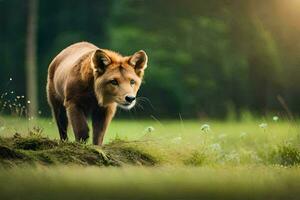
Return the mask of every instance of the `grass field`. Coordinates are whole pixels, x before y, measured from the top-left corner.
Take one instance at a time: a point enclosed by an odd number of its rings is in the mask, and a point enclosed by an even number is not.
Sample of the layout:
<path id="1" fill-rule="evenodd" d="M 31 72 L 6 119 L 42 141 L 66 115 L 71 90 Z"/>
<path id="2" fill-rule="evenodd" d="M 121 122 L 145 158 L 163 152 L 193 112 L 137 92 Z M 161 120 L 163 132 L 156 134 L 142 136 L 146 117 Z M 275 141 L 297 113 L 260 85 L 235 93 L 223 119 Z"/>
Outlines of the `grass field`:
<path id="1" fill-rule="evenodd" d="M 129 163 L 123 162 L 122 167 L 103 167 L 72 164 L 54 164 L 48 165 L 44 162 L 33 165 L 27 164 L 9 168 L 5 167 L 0 171 L 0 199 L 156 199 L 196 199 L 200 198 L 211 199 L 300 199 L 300 146 L 299 129 L 297 121 L 293 123 L 281 120 L 275 121 L 271 118 L 266 118 L 262 120 L 247 120 L 242 122 L 194 121 L 164 121 L 152 120 L 144 121 L 134 120 L 130 121 L 114 120 L 105 138 L 104 152 L 114 144 L 121 147 L 129 147 L 150 156 L 155 161 L 153 167 L 145 166 L 140 162 Z M 55 139 L 59 138 L 56 127 L 49 119 L 41 119 L 36 121 L 10 117 L 0 118 L 0 134 L 2 138 L 10 137 L 16 133 L 24 135 L 33 130 L 44 137 Z M 78 148 L 85 146 L 93 148 L 90 144 L 82 144 Z M 70 141 L 74 140 L 73 134 L 70 130 Z M 30 155 L 34 155 L 33 150 L 29 150 Z"/>

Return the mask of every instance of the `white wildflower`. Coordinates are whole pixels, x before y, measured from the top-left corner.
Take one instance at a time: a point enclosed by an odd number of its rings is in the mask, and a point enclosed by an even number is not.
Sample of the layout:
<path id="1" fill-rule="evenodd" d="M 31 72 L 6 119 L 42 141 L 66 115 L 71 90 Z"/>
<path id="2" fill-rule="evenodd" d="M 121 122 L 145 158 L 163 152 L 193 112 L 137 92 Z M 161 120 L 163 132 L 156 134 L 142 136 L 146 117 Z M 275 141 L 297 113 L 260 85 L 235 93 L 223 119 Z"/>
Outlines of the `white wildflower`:
<path id="1" fill-rule="evenodd" d="M 11 81 L 14 79 L 10 78 L 8 79 Z"/>
<path id="2" fill-rule="evenodd" d="M 265 129 L 269 126 L 268 125 L 267 123 L 261 123 L 259 126 L 260 128 Z"/>
<path id="3" fill-rule="evenodd" d="M 29 104 L 32 102 L 29 100 L 26 102 Z"/>
<path id="4" fill-rule="evenodd" d="M 155 130 L 154 127 L 150 126 L 148 127 L 146 127 L 145 131 L 146 133 L 150 133 L 154 131 Z"/>
<path id="5" fill-rule="evenodd" d="M 210 126 L 208 124 L 204 124 L 201 126 L 201 130 L 206 133 L 210 131 Z"/>
<path id="6" fill-rule="evenodd" d="M 222 149 L 220 144 L 218 143 L 213 143 L 215 144 L 211 144 L 210 147 L 213 151 L 221 151 Z"/>
<path id="7" fill-rule="evenodd" d="M 273 116 L 273 121 L 277 122 L 279 119 L 279 117 L 277 116 Z"/>

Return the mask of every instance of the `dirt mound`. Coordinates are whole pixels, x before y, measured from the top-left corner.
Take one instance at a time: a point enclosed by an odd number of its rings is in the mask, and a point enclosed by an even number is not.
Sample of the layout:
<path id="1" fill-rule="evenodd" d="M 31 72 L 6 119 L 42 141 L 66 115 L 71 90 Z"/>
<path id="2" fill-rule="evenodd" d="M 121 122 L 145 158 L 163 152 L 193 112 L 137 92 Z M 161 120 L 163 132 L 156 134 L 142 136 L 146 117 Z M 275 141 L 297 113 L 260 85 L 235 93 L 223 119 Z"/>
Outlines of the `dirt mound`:
<path id="1" fill-rule="evenodd" d="M 25 164 L 36 165 L 36 164 L 47 165 L 57 165 L 61 164 L 68 165 L 82 165 L 86 166 L 90 165 L 97 166 L 111 166 L 134 165 L 154 166 L 157 162 L 154 157 L 131 144 L 121 141 L 115 141 L 102 147 L 101 147 L 74 142 L 61 142 L 57 140 L 50 140 L 49 138 L 32 134 L 23 138 L 19 134 L 15 134 L 14 137 L 6 138 L 0 138 L 0 165 L 6 167 Z"/>

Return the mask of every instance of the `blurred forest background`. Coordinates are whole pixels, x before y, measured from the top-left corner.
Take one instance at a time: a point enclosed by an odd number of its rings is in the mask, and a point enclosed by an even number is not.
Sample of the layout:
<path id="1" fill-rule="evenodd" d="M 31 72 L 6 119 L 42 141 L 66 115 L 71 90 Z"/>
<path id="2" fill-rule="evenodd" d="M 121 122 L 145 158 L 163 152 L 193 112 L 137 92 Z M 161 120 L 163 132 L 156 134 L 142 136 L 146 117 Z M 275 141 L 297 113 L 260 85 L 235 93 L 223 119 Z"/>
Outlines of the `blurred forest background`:
<path id="1" fill-rule="evenodd" d="M 205 117 L 218 118 L 240 118 L 242 113 L 248 111 L 257 115 L 280 112 L 284 110 L 278 99 L 282 99 L 294 114 L 300 113 L 300 9 L 300 0 L 198 0 L 91 0 L 87 1 L 71 0 L 53 0 L 49 1 L 27 0 L 0 0 L 0 94 L 13 91 L 14 95 L 25 95 L 35 108 L 34 113 L 40 112 L 44 116 L 50 116 L 50 110 L 47 104 L 45 90 L 48 65 L 57 53 L 72 43 L 80 41 L 89 41 L 102 48 L 114 49 L 124 55 L 129 55 L 142 48 L 146 51 L 150 60 L 140 95 L 148 98 L 151 104 L 146 101 L 142 103 L 143 109 L 137 109 L 136 115 L 146 117 L 153 115 L 160 117 L 176 118 L 180 115 L 185 118 Z"/>

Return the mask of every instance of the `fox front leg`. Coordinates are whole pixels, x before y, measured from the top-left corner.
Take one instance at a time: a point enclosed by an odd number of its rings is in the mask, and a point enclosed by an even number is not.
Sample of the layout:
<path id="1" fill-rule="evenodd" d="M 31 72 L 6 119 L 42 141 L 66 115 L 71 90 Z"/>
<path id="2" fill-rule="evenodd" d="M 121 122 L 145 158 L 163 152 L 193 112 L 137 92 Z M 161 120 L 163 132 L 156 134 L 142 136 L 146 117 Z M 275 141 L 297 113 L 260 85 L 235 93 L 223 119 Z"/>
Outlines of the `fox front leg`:
<path id="1" fill-rule="evenodd" d="M 84 113 L 81 109 L 80 107 L 75 104 L 70 104 L 66 106 L 67 114 L 72 127 L 75 135 L 76 141 L 81 141 L 86 142 L 89 137 L 89 130 L 85 114 Z"/>
<path id="2" fill-rule="evenodd" d="M 111 105 L 109 106 L 104 108 L 104 107 L 94 109 L 92 115 L 93 134 L 93 144 L 96 145 L 102 145 L 105 133 L 115 113 L 116 107 L 115 105 Z"/>

